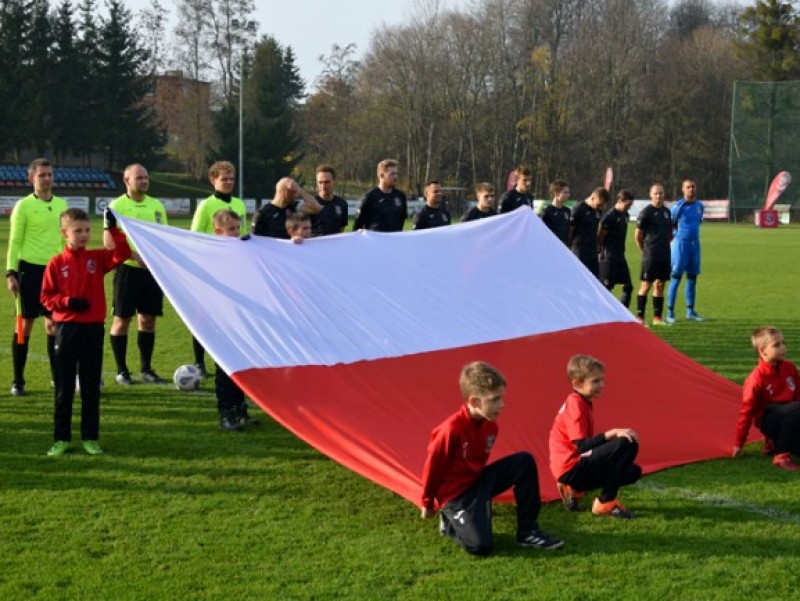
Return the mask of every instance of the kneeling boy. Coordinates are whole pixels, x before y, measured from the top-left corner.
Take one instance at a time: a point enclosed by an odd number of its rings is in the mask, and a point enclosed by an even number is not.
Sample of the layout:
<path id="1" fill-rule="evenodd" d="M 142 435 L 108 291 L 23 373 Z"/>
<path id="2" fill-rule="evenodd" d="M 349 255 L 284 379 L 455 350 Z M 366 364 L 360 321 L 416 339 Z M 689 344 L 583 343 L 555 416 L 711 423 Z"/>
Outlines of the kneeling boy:
<path id="1" fill-rule="evenodd" d="M 487 465 L 489 455 L 497 437 L 498 427 L 495 421 L 503 410 L 506 381 L 503 375 L 489 364 L 477 361 L 466 365 L 462 370 L 459 382 L 465 404 L 432 431 L 422 478 L 423 484 L 421 517 L 428 518 L 435 516 L 435 502 L 440 510 L 440 532 L 451 537 L 472 555 L 488 555 L 492 549 L 491 501 L 493 497 L 512 487 L 517 506 L 517 541 L 519 546 L 544 549 L 559 549 L 564 543 L 540 530 L 537 522 L 540 506 L 537 468 L 531 453 L 519 452 Z"/>
<path id="2" fill-rule="evenodd" d="M 641 476 L 641 468 L 634 463 L 638 450 L 638 435 L 633 430 L 626 428 L 616 428 L 594 436 L 593 411 L 593 401 L 599 398 L 604 387 L 604 365 L 596 358 L 586 355 L 575 355 L 569 360 L 567 369 L 573 392 L 569 395 L 556 416 L 549 438 L 550 466 L 566 509 L 571 512 L 579 510 L 579 501 L 585 491 L 600 488 L 602 493 L 593 501 L 592 514 L 628 519 L 634 517 L 632 513 L 620 504 L 617 498 L 619 487 L 637 482 Z"/>
<path id="3" fill-rule="evenodd" d="M 752 343 L 759 357 L 759 362 L 744 383 L 742 406 L 736 428 L 736 436 L 732 456 L 738 456 L 753 422 L 774 446 L 776 453 L 773 459 L 774 466 L 794 472 L 798 467 L 791 457 L 791 453 L 800 454 L 800 375 L 795 365 L 786 359 L 786 348 L 782 332 L 773 326 L 764 326 L 756 329 L 751 336 Z"/>

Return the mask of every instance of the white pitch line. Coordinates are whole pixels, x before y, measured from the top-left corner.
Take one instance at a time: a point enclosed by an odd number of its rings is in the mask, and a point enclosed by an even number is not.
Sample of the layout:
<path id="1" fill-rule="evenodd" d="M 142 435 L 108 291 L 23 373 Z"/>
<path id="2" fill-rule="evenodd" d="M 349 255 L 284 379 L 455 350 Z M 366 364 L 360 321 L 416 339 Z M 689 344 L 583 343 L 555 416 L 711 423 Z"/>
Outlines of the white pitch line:
<path id="1" fill-rule="evenodd" d="M 792 523 L 800 523 L 800 515 L 793 513 L 750 503 L 735 500 L 729 497 L 701 492 L 683 488 L 661 485 L 653 482 L 640 480 L 637 486 L 660 495 L 669 495 L 684 499 L 754 514 L 778 521 Z"/>

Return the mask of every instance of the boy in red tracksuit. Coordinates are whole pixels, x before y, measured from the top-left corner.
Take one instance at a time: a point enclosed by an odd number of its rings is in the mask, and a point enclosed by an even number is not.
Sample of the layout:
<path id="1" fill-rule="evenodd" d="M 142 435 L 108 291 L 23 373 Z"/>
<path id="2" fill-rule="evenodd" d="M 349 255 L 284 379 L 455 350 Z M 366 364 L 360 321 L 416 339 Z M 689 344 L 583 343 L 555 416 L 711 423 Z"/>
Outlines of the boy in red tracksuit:
<path id="1" fill-rule="evenodd" d="M 604 387 L 605 368 L 599 360 L 587 355 L 575 355 L 568 361 L 567 372 L 573 389 L 556 416 L 549 435 L 550 467 L 565 507 L 570 512 L 578 511 L 580 499 L 586 491 L 601 488 L 600 495 L 593 501 L 592 514 L 627 519 L 633 518 L 634 514 L 620 504 L 617 498 L 619 487 L 637 482 L 641 475 L 641 468 L 634 463 L 638 450 L 639 436 L 630 428 L 616 428 L 594 435 L 593 402 L 600 397 Z"/>
<path id="2" fill-rule="evenodd" d="M 518 452 L 486 465 L 499 430 L 495 421 L 503 409 L 506 380 L 500 372 L 487 363 L 477 361 L 464 366 L 459 382 L 465 404 L 432 431 L 422 478 L 421 518 L 433 518 L 437 504 L 440 511 L 440 533 L 451 537 L 470 554 L 487 555 L 492 549 L 491 501 L 493 497 L 512 487 L 517 505 L 517 544 L 522 547 L 551 550 L 563 547 L 563 542 L 541 531 L 537 523 L 540 507 L 537 467 L 530 453 Z"/>
<path id="3" fill-rule="evenodd" d="M 746 379 L 743 390 L 742 406 L 736 427 L 736 435 L 732 455 L 737 458 L 746 440 L 750 427 L 754 423 L 774 446 L 776 453 L 773 459 L 773 465 L 793 472 L 799 468 L 792 459 L 791 454 L 800 455 L 800 380 L 796 366 L 786 359 L 786 347 L 782 333 L 779 329 L 771 326 L 763 326 L 754 330 L 751 338 L 753 346 L 759 357 L 758 365 Z"/>
<path id="4" fill-rule="evenodd" d="M 91 234 L 91 226 L 88 214 L 81 209 L 71 208 L 61 214 L 61 232 L 67 243 L 65 250 L 51 259 L 46 267 L 41 292 L 41 302 L 49 310 L 56 325 L 54 366 L 55 376 L 54 442 L 47 456 L 63 455 L 70 447 L 72 410 L 77 372 L 79 377 L 81 400 L 81 433 L 84 450 L 91 455 L 103 454 L 98 444 L 99 424 L 99 401 L 106 306 L 103 276 L 132 255 L 125 236 L 116 227 L 116 219 L 111 211 L 106 210 L 106 230 L 104 238 L 113 240 L 114 250 L 99 249 L 91 250 L 85 249 Z"/>

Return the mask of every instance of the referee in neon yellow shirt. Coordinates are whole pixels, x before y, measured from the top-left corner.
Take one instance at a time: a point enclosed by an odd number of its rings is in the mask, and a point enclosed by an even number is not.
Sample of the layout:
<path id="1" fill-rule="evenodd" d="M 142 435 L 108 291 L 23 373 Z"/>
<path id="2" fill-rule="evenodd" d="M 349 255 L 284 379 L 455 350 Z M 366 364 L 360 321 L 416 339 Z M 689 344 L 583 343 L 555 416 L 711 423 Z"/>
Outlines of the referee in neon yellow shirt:
<path id="1" fill-rule="evenodd" d="M 28 354 L 29 342 L 34 320 L 43 315 L 47 337 L 47 351 L 51 369 L 51 380 L 55 380 L 53 373 L 55 342 L 55 327 L 50 315 L 40 303 L 40 295 L 44 271 L 49 260 L 62 251 L 63 241 L 60 231 L 60 214 L 68 209 L 66 201 L 52 194 L 53 166 L 47 159 L 37 158 L 28 166 L 28 179 L 34 189 L 33 193 L 17 201 L 11 214 L 6 278 L 8 291 L 18 299 L 18 311 L 22 318 L 17 323 L 17 328 L 22 327 L 25 342 L 20 345 L 16 329 L 12 342 L 12 358 L 14 377 L 11 392 L 12 396 L 23 396 L 25 392 L 24 372 Z"/>
<path id="2" fill-rule="evenodd" d="M 163 292 L 138 255 L 134 246 L 128 238 L 134 257 L 117 267 L 114 279 L 113 319 L 109 337 L 117 368 L 116 383 L 128 386 L 133 382 L 126 361 L 129 328 L 132 318 L 136 314 L 138 330 L 137 340 L 140 356 L 140 371 L 142 381 L 148 383 L 164 383 L 163 379 L 155 372 L 151 364 L 154 349 L 156 317 L 163 315 Z M 127 192 L 110 203 L 109 207 L 117 214 L 153 223 L 167 224 L 167 213 L 161 201 L 147 195 L 149 188 L 149 174 L 141 164 L 131 164 L 126 167 L 123 177 Z"/>
<path id="3" fill-rule="evenodd" d="M 217 161 L 210 166 L 208 172 L 209 180 L 214 190 L 213 194 L 200 202 L 196 207 L 190 229 L 192 231 L 215 235 L 213 216 L 220 210 L 227 209 L 238 215 L 242 222 L 246 222 L 246 206 L 242 199 L 232 196 L 235 183 L 236 171 L 235 167 L 230 161 Z M 204 378 L 208 376 L 205 364 L 205 350 L 198 340 L 192 337 L 193 345 L 194 363 Z"/>

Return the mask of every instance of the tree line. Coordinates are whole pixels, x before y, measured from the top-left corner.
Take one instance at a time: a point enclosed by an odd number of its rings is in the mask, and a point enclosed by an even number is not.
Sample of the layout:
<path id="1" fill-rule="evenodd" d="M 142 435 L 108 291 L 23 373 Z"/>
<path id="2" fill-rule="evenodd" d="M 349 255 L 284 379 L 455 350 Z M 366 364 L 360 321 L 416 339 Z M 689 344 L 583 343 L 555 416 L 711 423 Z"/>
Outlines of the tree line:
<path id="1" fill-rule="evenodd" d="M 0 0 L 0 152 L 16 161 L 26 151 L 55 158 L 79 157 L 87 164 L 99 154 L 111 170 L 134 160 L 154 165 L 166 157 L 200 180 L 211 160 L 238 158 L 240 100 L 243 111 L 245 189 L 248 195 L 269 195 L 281 176 L 303 177 L 319 162 L 335 164 L 341 180 L 368 188 L 378 159 L 393 156 L 401 161 L 404 188 L 416 195 L 429 178 L 466 189 L 483 180 L 504 188 L 507 173 L 520 163 L 534 170 L 534 192 L 542 198 L 552 179 L 567 179 L 579 195 L 602 183 L 607 166 L 615 171 L 615 185 L 642 190 L 658 179 L 674 197 L 684 176 L 697 177 L 704 198 L 726 196 L 732 84 L 737 79 L 782 81 L 800 78 L 800 20 L 796 3 L 760 0 L 748 6 L 701 0 L 479 0 L 461 10 L 443 9 L 437 0 L 420 0 L 410 21 L 377 29 L 360 60 L 354 44 L 333 45 L 309 94 L 298 71 L 292 49 L 258 33 L 253 0 L 174 0 L 175 27 L 168 33 L 169 11 L 157 0 L 134 16 L 120 0 L 80 0 L 51 6 L 47 0 Z M 175 68 L 191 79 L 211 82 L 212 109 L 186 91 L 178 134 L 167 138 L 151 106 L 141 100 L 153 91 L 153 76 Z"/>
<path id="2" fill-rule="evenodd" d="M 46 0 L 3 0 L 0 10 L 0 151 L 18 162 L 22 152 L 33 150 L 38 155 L 52 155 L 58 162 L 66 155 L 88 157 L 99 151 L 106 155 L 108 167 L 131 156 L 149 159 L 163 142 L 163 137 L 149 108 L 140 102 L 148 90 L 148 80 L 142 76 L 142 66 L 147 54 L 137 41 L 135 31 L 130 29 L 131 13 L 117 0 L 109 0 L 107 15 L 99 16 L 95 0 L 83 0 L 79 7 L 65 1 L 53 10 Z"/>
<path id="3" fill-rule="evenodd" d="M 485 180 L 504 187 L 508 171 L 520 163 L 533 168 L 535 195 L 546 198 L 547 184 L 557 178 L 568 180 L 578 195 L 602 184 L 606 167 L 613 167 L 616 184 L 644 193 L 652 181 L 663 181 L 669 195 L 677 196 L 683 177 L 697 177 L 703 198 L 726 198 L 728 183 L 728 152 L 733 81 L 738 79 L 783 80 L 800 78 L 800 22 L 796 3 L 765 0 L 747 7 L 704 0 L 683 0 L 671 4 L 661 0 L 480 0 L 464 10 L 447 10 L 431 0 L 409 22 L 376 31 L 362 61 L 356 59 L 354 46 L 335 46 L 323 60 L 324 70 L 304 107 L 303 130 L 310 160 L 327 160 L 339 166 L 345 179 L 370 181 L 377 156 L 392 155 L 401 160 L 411 193 L 431 178 L 468 187 Z"/>
<path id="4" fill-rule="evenodd" d="M 50 157 L 62 165 L 67 158 L 89 166 L 100 159 L 106 169 L 117 169 L 134 160 L 152 166 L 171 158 L 198 179 L 204 179 L 207 166 L 219 157 L 237 161 L 239 94 L 243 88 L 245 147 L 245 184 L 249 195 L 266 195 L 281 177 L 291 172 L 303 157 L 301 141 L 292 124 L 304 94 L 304 84 L 295 65 L 293 52 L 268 36 L 257 37 L 257 25 L 250 17 L 255 7 L 251 0 L 175 0 L 178 21 L 171 36 L 167 34 L 168 12 L 158 0 L 152 0 L 147 8 L 134 15 L 121 0 L 106 0 L 101 7 L 96 0 L 63 0 L 55 7 L 46 0 L 0 0 L 0 155 L 19 164 L 24 153 Z M 169 138 L 151 103 L 143 101 L 154 93 L 156 76 L 170 69 L 181 70 L 186 77 L 212 83 L 211 107 L 207 95 L 202 103 L 196 87 L 186 87 L 177 133 Z"/>

